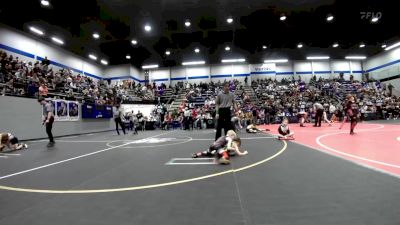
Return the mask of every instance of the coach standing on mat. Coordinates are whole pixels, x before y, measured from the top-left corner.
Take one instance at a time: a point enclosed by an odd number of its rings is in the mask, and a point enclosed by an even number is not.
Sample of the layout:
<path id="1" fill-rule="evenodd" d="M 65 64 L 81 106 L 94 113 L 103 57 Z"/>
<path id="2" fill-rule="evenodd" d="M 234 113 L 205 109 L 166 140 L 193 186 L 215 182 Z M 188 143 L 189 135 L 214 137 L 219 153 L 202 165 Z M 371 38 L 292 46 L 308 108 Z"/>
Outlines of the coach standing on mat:
<path id="1" fill-rule="evenodd" d="M 43 118 L 43 123 L 46 127 L 46 132 L 48 136 L 49 140 L 47 147 L 51 147 L 54 146 L 55 142 L 52 133 L 52 126 L 54 122 L 54 117 L 53 110 L 54 112 L 54 107 L 51 101 L 46 101 L 44 97 L 40 96 L 38 100 L 39 103 L 43 106 L 44 106 L 43 114 L 44 120 Z"/>
<path id="2" fill-rule="evenodd" d="M 233 93 L 229 92 L 229 84 L 230 83 L 226 82 L 224 84 L 223 91 L 219 93 L 217 97 L 215 102 L 216 112 L 216 117 L 217 122 L 216 135 L 215 140 L 217 140 L 220 136 L 221 138 L 222 128 L 224 128 L 225 134 L 229 131 L 227 130 L 233 129 L 231 121 L 231 108 L 236 106 L 235 105 L 235 98 Z"/>
<path id="3" fill-rule="evenodd" d="M 313 106 L 315 114 L 315 122 L 314 127 L 317 127 L 317 123 L 319 128 L 320 127 L 321 127 L 322 118 L 324 110 L 323 105 L 317 102 L 315 102 Z"/>

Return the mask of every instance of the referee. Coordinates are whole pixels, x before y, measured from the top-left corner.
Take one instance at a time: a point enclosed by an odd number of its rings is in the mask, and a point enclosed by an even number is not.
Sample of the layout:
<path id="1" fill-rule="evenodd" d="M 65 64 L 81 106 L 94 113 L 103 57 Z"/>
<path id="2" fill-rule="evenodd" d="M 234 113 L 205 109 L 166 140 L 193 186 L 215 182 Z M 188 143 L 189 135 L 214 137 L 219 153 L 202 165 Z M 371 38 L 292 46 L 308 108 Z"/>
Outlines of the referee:
<path id="1" fill-rule="evenodd" d="M 324 110 L 324 109 L 323 105 L 317 102 L 315 102 L 313 106 L 314 110 L 315 114 L 316 112 L 315 118 L 315 122 L 314 127 L 321 127 L 322 118 Z"/>
<path id="2" fill-rule="evenodd" d="M 231 121 L 231 107 L 235 107 L 235 101 L 234 94 L 230 92 L 229 91 L 229 83 L 225 82 L 223 87 L 223 91 L 219 93 L 216 99 L 215 103 L 216 111 L 216 115 L 215 117 L 217 121 L 216 135 L 215 140 L 217 140 L 220 136 L 221 138 L 222 128 L 223 128 L 226 134 L 229 130 L 233 129 Z"/>
<path id="3" fill-rule="evenodd" d="M 38 100 L 38 101 L 43 107 L 43 116 L 44 120 L 43 121 L 43 125 L 45 125 L 47 134 L 49 139 L 49 144 L 48 142 L 47 147 L 53 147 L 55 143 L 52 132 L 52 129 L 54 121 L 54 112 L 53 114 L 54 109 L 53 105 L 51 101 L 46 101 L 44 97 L 42 96 L 40 96 Z"/>

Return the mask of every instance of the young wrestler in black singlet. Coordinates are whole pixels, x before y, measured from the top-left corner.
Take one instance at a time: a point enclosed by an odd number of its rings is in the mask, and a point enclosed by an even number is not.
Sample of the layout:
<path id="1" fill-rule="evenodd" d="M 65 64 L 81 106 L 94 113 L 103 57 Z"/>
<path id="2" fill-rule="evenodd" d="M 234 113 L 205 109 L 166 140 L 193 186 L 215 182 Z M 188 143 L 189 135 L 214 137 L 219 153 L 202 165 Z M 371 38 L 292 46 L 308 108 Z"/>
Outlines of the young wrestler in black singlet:
<path id="1" fill-rule="evenodd" d="M 347 99 L 348 101 L 346 107 L 346 112 L 350 119 L 351 124 L 350 129 L 350 133 L 351 135 L 355 134 L 354 131 L 355 128 L 357 124 L 358 110 L 359 110 L 354 97 L 355 96 L 348 96 Z"/>
<path id="2" fill-rule="evenodd" d="M 294 132 L 290 131 L 289 124 L 289 122 L 287 118 L 284 118 L 281 124 L 278 128 L 278 133 L 279 133 L 277 137 L 279 138 L 277 139 L 294 139 Z"/>

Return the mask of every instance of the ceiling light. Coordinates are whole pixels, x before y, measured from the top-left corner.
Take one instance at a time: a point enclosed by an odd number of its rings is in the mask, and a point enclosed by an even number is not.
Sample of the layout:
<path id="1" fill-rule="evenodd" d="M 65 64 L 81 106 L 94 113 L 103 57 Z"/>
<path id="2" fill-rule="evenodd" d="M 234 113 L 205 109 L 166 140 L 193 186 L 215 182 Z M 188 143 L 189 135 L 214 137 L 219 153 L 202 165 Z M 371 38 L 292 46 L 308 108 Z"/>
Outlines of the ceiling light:
<path id="1" fill-rule="evenodd" d="M 103 65 L 108 65 L 108 62 L 106 60 L 102 59 L 101 62 Z"/>
<path id="2" fill-rule="evenodd" d="M 97 39 L 101 36 L 97 33 L 93 33 L 92 37 L 93 35 L 93 38 Z"/>
<path id="3" fill-rule="evenodd" d="M 188 27 L 192 26 L 191 25 L 191 22 L 188 20 L 185 21 L 185 26 Z"/>
<path id="4" fill-rule="evenodd" d="M 39 35 L 44 35 L 44 32 L 34 27 L 30 27 L 30 30 L 35 33 Z"/>
<path id="5" fill-rule="evenodd" d="M 228 24 L 233 23 L 233 17 L 232 19 L 231 17 L 227 19 L 227 23 L 230 23 Z"/>
<path id="6" fill-rule="evenodd" d="M 181 64 L 185 66 L 188 65 L 198 65 L 205 64 L 205 61 L 192 61 L 188 62 L 184 62 Z"/>
<path id="7" fill-rule="evenodd" d="M 145 25 L 144 29 L 146 30 L 144 31 L 150 32 L 152 29 L 153 28 L 149 25 Z"/>
<path id="8" fill-rule="evenodd" d="M 400 46 L 400 42 L 398 42 L 390 46 L 385 48 L 386 51 L 397 47 Z"/>
<path id="9" fill-rule="evenodd" d="M 226 51 L 230 51 L 230 47 L 228 46 L 226 47 L 225 48 Z"/>
<path id="10" fill-rule="evenodd" d="M 41 5 L 45 6 L 49 6 L 50 4 L 51 3 L 47 0 L 41 0 Z"/>
<path id="11" fill-rule="evenodd" d="M 63 41 L 55 37 L 52 37 L 52 40 L 57 43 L 62 45 L 65 43 Z"/>
<path id="12" fill-rule="evenodd" d="M 365 56 L 346 56 L 345 59 L 355 59 L 362 60 L 368 58 Z"/>
<path id="13" fill-rule="evenodd" d="M 265 45 L 262 46 L 263 49 L 267 49 L 267 46 Z"/>
<path id="14" fill-rule="evenodd" d="M 302 48 L 303 46 L 302 42 L 301 44 L 300 42 L 297 46 L 297 48 Z"/>
<path id="15" fill-rule="evenodd" d="M 195 50 L 196 53 L 199 53 L 200 51 L 197 47 Z"/>
<path id="16" fill-rule="evenodd" d="M 89 58 L 94 59 L 92 60 L 97 60 L 97 57 L 95 55 L 89 54 Z"/>
<path id="17" fill-rule="evenodd" d="M 131 59 L 131 56 L 130 55 L 126 55 L 126 59 Z"/>
<path id="18" fill-rule="evenodd" d="M 246 60 L 242 58 L 240 59 L 224 59 L 220 61 L 223 63 L 230 63 L 241 62 L 245 62 Z"/>
<path id="19" fill-rule="evenodd" d="M 167 52 L 164 54 L 169 55 L 172 53 L 170 51 L 165 51 Z"/>
<path id="20" fill-rule="evenodd" d="M 285 21 L 287 17 L 286 16 L 285 14 L 281 14 L 280 19 L 281 21 Z"/>
<path id="21" fill-rule="evenodd" d="M 264 60 L 264 63 L 284 63 L 288 62 L 288 59 L 274 59 L 270 60 Z"/>
<path id="22" fill-rule="evenodd" d="M 371 19 L 371 23 L 375 23 L 378 22 L 379 18 L 378 17 L 374 17 Z"/>
<path id="23" fill-rule="evenodd" d="M 337 43 L 335 43 L 331 46 L 334 48 L 338 47 L 340 45 Z"/>
<path id="24" fill-rule="evenodd" d="M 365 46 L 364 42 L 363 44 L 362 42 L 359 46 L 360 48 L 364 48 Z"/>
<path id="25" fill-rule="evenodd" d="M 326 18 L 327 21 L 329 22 L 333 20 L 334 18 L 335 17 L 331 14 L 328 14 Z"/>
<path id="26" fill-rule="evenodd" d="M 382 44 L 381 46 L 382 48 L 386 48 L 388 46 L 386 44 Z"/>
<path id="27" fill-rule="evenodd" d="M 142 69 L 148 69 L 157 68 L 160 66 L 158 65 L 154 64 L 156 65 L 146 65 L 142 66 Z"/>
<path id="28" fill-rule="evenodd" d="M 311 57 L 307 57 L 307 60 L 321 60 L 328 59 L 331 57 L 327 56 L 309 56 Z"/>

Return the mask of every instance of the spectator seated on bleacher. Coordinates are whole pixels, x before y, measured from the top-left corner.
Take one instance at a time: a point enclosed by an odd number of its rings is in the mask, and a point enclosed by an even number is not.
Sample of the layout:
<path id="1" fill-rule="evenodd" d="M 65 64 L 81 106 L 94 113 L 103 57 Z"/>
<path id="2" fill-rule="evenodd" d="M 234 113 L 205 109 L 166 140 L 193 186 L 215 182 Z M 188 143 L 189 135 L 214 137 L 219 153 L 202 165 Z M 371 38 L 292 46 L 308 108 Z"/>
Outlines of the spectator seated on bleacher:
<path id="1" fill-rule="evenodd" d="M 90 78 L 80 74 L 74 75 L 71 70 L 65 68 L 55 71 L 51 66 L 51 62 L 47 57 L 41 62 L 28 62 L 22 61 L 12 55 L 6 55 L 8 54 L 0 50 L 0 85 L 2 95 L 7 95 L 5 94 L 31 97 L 39 95 L 39 83 L 44 83 L 48 87 L 48 96 L 56 96 L 73 100 L 100 97 L 107 98 L 111 100 L 122 96 L 143 98 L 148 101 L 154 101 L 156 96 L 162 96 L 166 88 L 166 84 L 162 84 L 158 87 L 153 83 L 153 87 L 149 86 L 141 86 L 141 84 L 136 85 L 135 81 L 124 81 L 124 85 L 116 84 L 111 84 L 104 80 L 100 80 L 95 82 Z M 125 93 L 132 90 L 132 93 Z M 123 94 L 118 91 L 122 90 Z"/>

